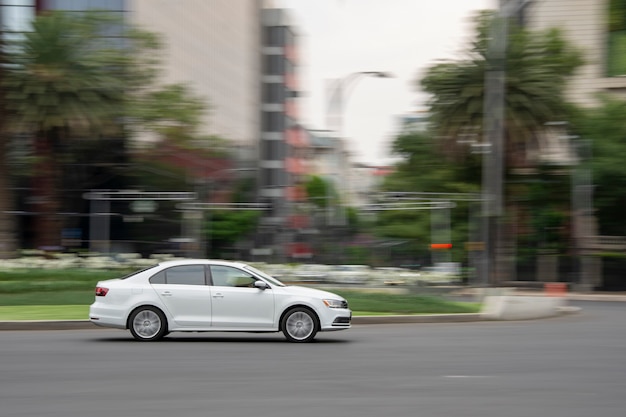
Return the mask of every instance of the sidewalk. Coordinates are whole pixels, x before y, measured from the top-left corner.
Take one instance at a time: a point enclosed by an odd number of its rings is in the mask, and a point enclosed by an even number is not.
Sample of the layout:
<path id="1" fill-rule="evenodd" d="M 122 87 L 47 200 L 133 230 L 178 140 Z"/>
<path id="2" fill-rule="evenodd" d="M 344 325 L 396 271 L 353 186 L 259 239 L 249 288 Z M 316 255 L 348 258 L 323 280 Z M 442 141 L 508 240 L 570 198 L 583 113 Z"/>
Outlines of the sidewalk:
<path id="1" fill-rule="evenodd" d="M 352 325 L 381 324 L 424 323 L 453 323 L 487 321 L 492 321 L 479 313 L 471 313 L 469 314 L 448 314 L 414 315 L 365 316 L 355 316 L 352 321 Z M 59 330 L 104 329 L 93 324 L 88 320 L 52 320 L 48 321 L 0 321 L 0 331 L 19 330 Z M 626 293 L 570 293 L 563 294 L 566 301 L 591 301 L 614 302 L 626 302 Z M 512 289 L 498 289 L 510 295 L 529 296 L 547 296 L 543 291 L 524 291 Z M 454 292 L 454 296 L 478 296 L 478 289 L 465 289 Z M 581 310 L 574 307 L 565 307 L 560 310 L 559 314 L 575 313 Z"/>

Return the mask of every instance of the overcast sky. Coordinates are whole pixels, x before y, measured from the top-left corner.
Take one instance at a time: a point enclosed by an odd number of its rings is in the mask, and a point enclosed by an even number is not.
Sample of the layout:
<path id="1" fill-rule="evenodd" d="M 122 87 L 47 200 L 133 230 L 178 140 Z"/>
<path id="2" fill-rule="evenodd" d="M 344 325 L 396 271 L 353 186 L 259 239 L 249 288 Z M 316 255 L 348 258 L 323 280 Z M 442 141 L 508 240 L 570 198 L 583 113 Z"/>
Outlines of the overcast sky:
<path id="1" fill-rule="evenodd" d="M 399 116 L 423 107 L 427 97 L 416 89 L 416 80 L 422 71 L 439 59 L 454 58 L 467 43 L 472 32 L 470 18 L 476 10 L 496 8 L 497 0 L 275 0 L 275 6 L 292 9 L 293 19 L 299 33 L 300 73 L 300 84 L 305 96 L 301 101 L 301 118 L 306 127 L 313 129 L 326 129 L 326 88 L 332 80 L 343 79 L 350 74 L 363 71 L 385 71 L 394 75 L 392 79 L 361 77 L 351 85 L 343 113 L 343 133 L 348 139 L 348 148 L 353 155 L 353 161 L 377 164 L 388 163 L 388 148 L 396 130 Z"/>

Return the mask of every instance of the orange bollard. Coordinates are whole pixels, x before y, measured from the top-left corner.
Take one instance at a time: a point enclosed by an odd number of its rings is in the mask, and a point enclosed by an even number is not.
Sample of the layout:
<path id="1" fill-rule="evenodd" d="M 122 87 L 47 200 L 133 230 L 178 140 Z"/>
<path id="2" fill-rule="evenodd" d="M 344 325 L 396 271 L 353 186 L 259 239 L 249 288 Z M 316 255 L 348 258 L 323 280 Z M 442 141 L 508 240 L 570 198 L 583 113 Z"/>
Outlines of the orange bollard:
<path id="1" fill-rule="evenodd" d="M 564 297 L 567 291 L 567 284 L 559 282 L 544 283 L 544 291 L 547 296 L 558 297 Z"/>

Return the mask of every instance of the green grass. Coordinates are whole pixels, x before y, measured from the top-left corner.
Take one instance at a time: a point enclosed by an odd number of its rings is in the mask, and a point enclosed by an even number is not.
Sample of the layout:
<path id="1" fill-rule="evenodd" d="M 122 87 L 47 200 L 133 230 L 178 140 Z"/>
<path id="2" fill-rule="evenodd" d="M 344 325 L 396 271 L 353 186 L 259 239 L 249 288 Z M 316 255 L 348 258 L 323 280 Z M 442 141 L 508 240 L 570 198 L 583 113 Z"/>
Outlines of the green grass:
<path id="1" fill-rule="evenodd" d="M 29 306 L 0 306 L 0 320 L 84 320 L 88 319 L 89 309 L 89 305 L 31 305 Z"/>
<path id="2" fill-rule="evenodd" d="M 26 270 L 20 270 L 0 271 L 0 295 L 11 294 L 20 294 L 34 292 L 84 291 L 92 291 L 98 281 L 125 276 L 127 272 L 117 271 L 83 270 Z"/>
<path id="3" fill-rule="evenodd" d="M 356 312 L 368 312 L 372 314 L 378 313 L 395 314 L 442 314 L 465 313 L 477 313 L 480 309 L 479 303 L 470 303 L 450 301 L 439 297 L 416 295 L 418 294 L 395 294 L 380 292 L 375 293 L 369 292 L 335 290 L 333 291 L 347 299 L 351 309 Z"/>
<path id="4" fill-rule="evenodd" d="M 88 290 L 74 291 L 75 290 L 59 291 L 38 291 L 6 294 L 0 293 L 0 306 L 21 306 L 44 305 L 88 305 L 94 302 L 94 286 Z"/>
<path id="5" fill-rule="evenodd" d="M 88 319 L 88 307 L 94 300 L 94 288 L 97 281 L 124 276 L 124 272 L 114 271 L 65 270 L 30 270 L 26 271 L 0 271 L 0 320 L 59 320 Z M 480 305 L 476 303 L 464 303 L 451 301 L 437 297 L 412 294 L 394 294 L 382 292 L 363 292 L 351 290 L 331 290 L 346 298 L 355 315 L 414 314 L 434 314 L 475 313 L 479 311 Z"/>

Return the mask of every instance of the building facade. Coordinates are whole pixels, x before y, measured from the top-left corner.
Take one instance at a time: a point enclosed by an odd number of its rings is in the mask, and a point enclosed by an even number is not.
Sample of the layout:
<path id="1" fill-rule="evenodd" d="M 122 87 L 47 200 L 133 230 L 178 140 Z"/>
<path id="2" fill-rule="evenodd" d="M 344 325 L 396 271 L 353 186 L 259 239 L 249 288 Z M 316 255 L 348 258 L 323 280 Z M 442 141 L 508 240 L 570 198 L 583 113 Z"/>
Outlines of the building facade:
<path id="1" fill-rule="evenodd" d="M 160 35 L 164 44 L 160 84 L 185 83 L 194 94 L 206 99 L 210 110 L 203 120 L 198 133 L 226 139 L 236 155 L 237 165 L 229 171 L 254 171 L 257 182 L 256 201 L 268 205 L 257 240 L 251 243 L 250 250 L 278 257 L 306 256 L 307 250 L 299 231 L 307 227 L 306 213 L 301 204 L 306 197 L 304 192 L 306 139 L 298 122 L 297 101 L 297 36 L 285 10 L 266 8 L 262 0 L 188 0 L 181 2 L 162 0 L 0 0 L 0 19 L 2 23 L 2 36 L 6 39 L 30 30 L 30 23 L 37 14 L 50 10 L 77 12 L 94 9 L 120 15 L 123 20 Z"/>
<path id="2" fill-rule="evenodd" d="M 308 229 L 309 224 L 308 215 L 305 205 L 306 195 L 304 185 L 308 171 L 305 161 L 307 142 L 304 132 L 298 120 L 298 50 L 297 35 L 286 11 L 282 9 L 268 8 L 262 10 L 262 33 L 261 128 L 259 160 L 259 197 L 270 206 L 268 215 L 264 217 L 256 253 L 273 255 L 276 259 L 301 258 L 310 256 L 306 235 L 303 231 Z"/>
<path id="3" fill-rule="evenodd" d="M 572 78 L 567 88 L 567 96 L 573 103 L 587 107 L 598 104 L 597 93 L 608 93 L 626 100 L 626 5 L 625 1 L 600 0 L 543 0 L 530 2 L 525 12 L 525 23 L 530 30 L 542 30 L 556 27 L 562 29 L 565 39 L 582 51 L 585 63 Z"/>

